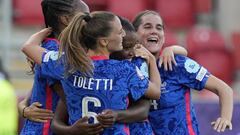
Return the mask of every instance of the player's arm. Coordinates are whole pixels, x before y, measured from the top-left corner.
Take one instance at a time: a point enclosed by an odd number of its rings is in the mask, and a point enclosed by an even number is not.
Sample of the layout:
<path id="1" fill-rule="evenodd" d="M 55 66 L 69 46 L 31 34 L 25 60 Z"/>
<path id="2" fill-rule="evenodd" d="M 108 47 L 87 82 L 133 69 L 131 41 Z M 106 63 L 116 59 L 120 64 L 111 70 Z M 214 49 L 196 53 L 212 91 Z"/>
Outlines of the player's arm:
<path id="1" fill-rule="evenodd" d="M 142 121 L 146 119 L 147 119 L 149 110 L 150 108 L 150 100 L 145 98 L 141 98 L 140 100 L 136 102 L 131 105 L 130 106 L 127 110 L 108 110 L 110 109 L 105 110 L 100 114 L 97 117 L 98 121 L 104 126 L 102 127 L 111 127 L 115 122 L 122 123 L 130 123 Z"/>
<path id="2" fill-rule="evenodd" d="M 148 98 L 153 100 L 156 99 L 156 100 L 160 98 L 161 90 L 161 81 L 160 74 L 158 70 L 156 62 L 156 58 L 145 48 L 141 45 L 139 44 L 135 46 L 134 51 L 135 51 L 135 55 L 138 56 L 142 57 L 146 60 L 149 65 L 149 84 L 148 88 L 145 93 L 144 95 Z"/>
<path id="3" fill-rule="evenodd" d="M 177 45 L 171 45 L 173 46 L 166 47 L 163 49 L 161 54 L 160 57 L 159 65 L 161 66 L 163 63 L 164 69 L 167 71 L 168 70 L 172 71 L 172 64 L 177 65 L 177 63 L 176 63 L 174 55 L 177 54 L 178 54 L 182 55 L 187 56 L 188 52 L 187 51 L 184 47 Z"/>
<path id="4" fill-rule="evenodd" d="M 117 111 L 118 116 L 116 120 L 118 122 L 123 123 L 127 123 L 138 122 L 144 120 L 146 120 L 148 117 L 149 110 L 151 105 L 150 102 L 150 100 L 145 98 L 141 98 L 140 100 L 132 104 L 127 110 L 123 110 Z"/>
<path id="5" fill-rule="evenodd" d="M 21 117 L 26 118 L 32 121 L 39 122 L 47 122 L 47 120 L 52 119 L 54 115 L 52 111 L 47 109 L 42 109 L 42 104 L 38 102 L 35 102 L 30 105 L 29 106 L 30 95 L 31 97 L 31 92 L 29 92 L 29 93 L 18 105 L 18 109 L 20 116 L 23 116 Z"/>
<path id="6" fill-rule="evenodd" d="M 41 64 L 42 60 L 42 56 L 44 52 L 45 50 L 47 50 L 40 46 L 40 45 L 45 38 L 50 34 L 51 34 L 51 28 L 46 28 L 32 35 L 24 44 L 21 50 L 22 50 L 23 53 L 28 57 L 38 64 Z"/>
<path id="7" fill-rule="evenodd" d="M 213 126 L 214 130 L 216 130 L 219 132 L 225 132 L 223 131 L 227 128 L 225 127 L 229 127 L 230 130 L 232 130 L 232 124 L 231 122 L 233 110 L 233 92 L 231 87 L 230 87 L 224 82 L 216 77 L 212 75 L 210 75 L 210 76 L 206 83 L 205 88 L 219 96 L 221 111 L 220 117 L 215 121 L 211 123 Z"/>
<path id="8" fill-rule="evenodd" d="M 88 117 L 86 116 L 82 118 L 77 121 L 72 125 L 70 126 L 65 123 L 68 123 L 68 116 L 66 104 L 61 100 L 58 103 L 53 121 L 52 122 L 51 127 L 54 133 L 60 135 L 77 135 L 81 134 L 88 135 L 92 135 L 99 134 L 102 130 L 103 132 L 103 128 L 100 123 L 96 124 L 88 124 Z"/>

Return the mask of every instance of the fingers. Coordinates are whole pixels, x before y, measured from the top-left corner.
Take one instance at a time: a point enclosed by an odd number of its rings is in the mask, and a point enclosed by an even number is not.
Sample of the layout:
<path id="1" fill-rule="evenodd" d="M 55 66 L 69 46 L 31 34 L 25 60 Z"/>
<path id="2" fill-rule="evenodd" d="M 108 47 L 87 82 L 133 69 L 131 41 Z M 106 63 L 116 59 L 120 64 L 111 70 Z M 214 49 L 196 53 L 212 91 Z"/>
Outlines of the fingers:
<path id="1" fill-rule="evenodd" d="M 232 130 L 232 126 L 231 122 L 230 122 L 227 120 L 223 118 L 219 118 L 215 121 L 210 123 L 212 124 L 211 125 L 214 127 L 212 128 L 218 132 L 224 132 L 226 128 L 229 128 L 229 130 Z"/>
<path id="2" fill-rule="evenodd" d="M 102 124 L 103 127 L 110 127 L 114 124 L 115 120 L 114 116 L 111 114 L 107 115 L 109 114 L 101 114 L 97 116 L 98 121 Z"/>
<path id="3" fill-rule="evenodd" d="M 168 66 L 170 71 L 172 71 L 172 60 L 171 59 L 167 59 Z"/>
<path id="4" fill-rule="evenodd" d="M 37 119 L 29 119 L 36 122 L 45 123 L 49 120 Z"/>
<path id="5" fill-rule="evenodd" d="M 103 128 L 100 123 L 96 124 L 89 124 L 89 131 L 87 131 L 91 134 L 95 134 L 99 133 L 103 131 Z"/>

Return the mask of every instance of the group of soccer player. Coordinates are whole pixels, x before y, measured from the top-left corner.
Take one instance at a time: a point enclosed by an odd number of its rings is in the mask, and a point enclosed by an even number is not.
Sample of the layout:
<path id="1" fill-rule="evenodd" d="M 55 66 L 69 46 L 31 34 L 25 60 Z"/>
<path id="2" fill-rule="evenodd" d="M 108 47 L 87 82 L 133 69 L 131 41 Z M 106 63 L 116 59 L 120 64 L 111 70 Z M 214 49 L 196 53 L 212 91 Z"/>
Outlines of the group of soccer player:
<path id="1" fill-rule="evenodd" d="M 165 40 L 163 20 L 157 12 L 148 10 L 140 12 L 131 24 L 129 21 L 110 12 L 102 11 L 90 12 L 88 7 L 82 0 L 43 0 L 41 4 L 45 21 L 46 28 L 32 35 L 24 44 L 21 51 L 33 62 L 34 80 L 32 91 L 18 106 L 20 115 L 27 119 L 26 120 L 20 135 L 45 135 L 49 134 L 92 135 L 98 134 L 109 135 L 150 135 L 154 134 L 159 135 L 199 135 L 200 133 L 191 98 L 191 89 L 201 90 L 206 89 L 211 91 L 219 96 L 221 109 L 220 116 L 209 125 L 219 132 L 223 132 L 227 128 L 232 129 L 231 121 L 233 108 L 233 98 L 232 89 L 224 82 L 208 72 L 206 69 L 193 60 L 187 57 L 187 51 L 182 47 L 175 45 L 162 49 Z"/>

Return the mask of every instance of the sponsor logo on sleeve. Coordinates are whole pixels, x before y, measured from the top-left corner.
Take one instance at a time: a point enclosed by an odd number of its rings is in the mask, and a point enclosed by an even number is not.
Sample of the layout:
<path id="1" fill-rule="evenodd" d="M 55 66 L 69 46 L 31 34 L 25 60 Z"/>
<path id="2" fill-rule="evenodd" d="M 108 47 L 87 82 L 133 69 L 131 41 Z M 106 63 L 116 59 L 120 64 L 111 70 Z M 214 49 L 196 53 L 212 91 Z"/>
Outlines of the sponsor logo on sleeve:
<path id="1" fill-rule="evenodd" d="M 207 72 L 207 70 L 203 67 L 202 66 L 196 77 L 197 80 L 202 81 Z"/>
<path id="2" fill-rule="evenodd" d="M 138 77 L 142 80 L 145 78 L 143 74 L 137 66 L 136 65 L 136 70 Z"/>
<path id="3" fill-rule="evenodd" d="M 47 62 L 50 60 L 48 59 L 54 60 L 54 61 L 58 59 L 58 52 L 54 51 L 50 51 L 46 53 L 43 59 L 43 62 Z"/>
<path id="4" fill-rule="evenodd" d="M 140 68 L 140 69 L 145 77 L 149 77 L 148 70 L 148 66 L 146 62 L 142 63 L 142 64 Z"/>
<path id="5" fill-rule="evenodd" d="M 190 59 L 187 59 L 185 62 L 184 66 L 187 72 L 192 73 L 197 73 L 197 72 L 199 69 L 200 68 L 199 64 L 194 61 Z"/>

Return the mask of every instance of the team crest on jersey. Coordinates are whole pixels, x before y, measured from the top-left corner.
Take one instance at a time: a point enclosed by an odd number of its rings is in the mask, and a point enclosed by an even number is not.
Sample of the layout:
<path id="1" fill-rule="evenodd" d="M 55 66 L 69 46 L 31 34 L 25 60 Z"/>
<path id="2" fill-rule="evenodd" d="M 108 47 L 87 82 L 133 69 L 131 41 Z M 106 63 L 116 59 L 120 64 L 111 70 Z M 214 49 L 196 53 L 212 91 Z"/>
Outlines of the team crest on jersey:
<path id="1" fill-rule="evenodd" d="M 199 64 L 194 61 L 190 59 L 187 59 L 185 62 L 184 66 L 187 72 L 192 73 L 196 73 L 199 69 L 200 68 Z"/>
<path id="2" fill-rule="evenodd" d="M 136 70 L 138 77 L 142 80 L 145 78 L 143 74 L 137 66 L 136 65 Z"/>

